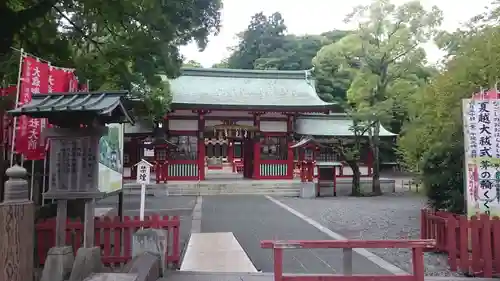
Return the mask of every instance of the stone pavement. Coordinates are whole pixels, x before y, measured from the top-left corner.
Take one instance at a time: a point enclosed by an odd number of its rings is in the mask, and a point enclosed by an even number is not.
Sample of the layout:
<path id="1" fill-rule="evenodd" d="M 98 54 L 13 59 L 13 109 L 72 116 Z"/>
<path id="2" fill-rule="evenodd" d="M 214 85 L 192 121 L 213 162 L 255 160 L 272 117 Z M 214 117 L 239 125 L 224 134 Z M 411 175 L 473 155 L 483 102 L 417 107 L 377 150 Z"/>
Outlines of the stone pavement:
<path id="1" fill-rule="evenodd" d="M 260 241 L 271 239 L 288 240 L 292 239 L 299 240 L 319 240 L 331 238 L 296 216 L 272 202 L 263 196 L 247 195 L 235 195 L 227 196 L 203 196 L 201 232 L 232 232 L 258 270 L 269 272 L 273 272 L 273 262 L 272 249 L 260 249 Z M 284 253 L 284 260 L 283 265 L 285 273 L 342 273 L 342 249 L 317 249 L 313 250 L 303 249 L 286 249 Z M 354 274 L 391 274 L 354 251 L 353 256 Z"/>
<path id="2" fill-rule="evenodd" d="M 274 277 L 272 273 L 249 273 L 245 274 L 239 273 L 210 273 L 188 272 L 172 272 L 171 274 L 165 277 L 158 280 L 159 281 L 273 281 Z M 424 281 L 470 281 L 472 278 L 464 277 L 432 277 L 426 276 Z M 499 279 L 489 278 L 473 278 L 472 281 L 493 281 Z"/>

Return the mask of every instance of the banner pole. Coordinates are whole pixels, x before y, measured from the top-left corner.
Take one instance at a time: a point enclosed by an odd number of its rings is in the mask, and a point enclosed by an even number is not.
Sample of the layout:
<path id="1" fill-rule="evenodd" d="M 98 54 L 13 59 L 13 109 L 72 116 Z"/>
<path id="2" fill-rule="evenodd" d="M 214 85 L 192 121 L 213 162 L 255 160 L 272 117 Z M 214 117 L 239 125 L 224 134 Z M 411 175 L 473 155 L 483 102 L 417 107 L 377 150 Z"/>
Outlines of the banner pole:
<path id="1" fill-rule="evenodd" d="M 20 94 L 21 77 L 22 73 L 22 64 L 24 56 L 24 51 L 21 47 L 20 52 L 19 68 L 18 75 L 17 87 L 16 91 L 15 108 L 17 108 L 19 104 Z M 10 166 L 13 166 L 14 162 L 15 146 L 16 137 L 17 125 L 17 117 L 13 117 L 13 129 L 11 141 L 10 162 Z"/>

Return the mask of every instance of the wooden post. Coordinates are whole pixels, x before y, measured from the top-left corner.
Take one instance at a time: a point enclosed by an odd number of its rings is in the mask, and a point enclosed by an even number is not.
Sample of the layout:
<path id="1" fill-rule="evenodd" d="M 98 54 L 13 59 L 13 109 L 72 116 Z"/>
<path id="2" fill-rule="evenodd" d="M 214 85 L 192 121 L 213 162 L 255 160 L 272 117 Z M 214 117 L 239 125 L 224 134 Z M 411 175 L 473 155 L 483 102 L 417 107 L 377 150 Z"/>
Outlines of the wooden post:
<path id="1" fill-rule="evenodd" d="M 66 229 L 67 213 L 67 200 L 65 200 L 61 199 L 57 201 L 57 205 L 56 226 L 56 235 L 55 240 L 56 238 L 55 245 L 57 247 L 61 247 L 65 246 Z"/>
<path id="2" fill-rule="evenodd" d="M 343 248 L 343 274 L 346 276 L 351 276 L 353 273 L 353 249 L 351 248 Z"/>
<path id="3" fill-rule="evenodd" d="M 94 224 L 95 202 L 95 199 L 90 199 L 85 202 L 84 228 L 84 240 L 83 247 L 86 248 L 91 248 L 95 246 L 94 239 L 94 233 L 95 229 Z"/>
<path id="4" fill-rule="evenodd" d="M 5 182 L 5 187 L 4 202 L 0 204 L 0 232 L 2 235 L 0 241 L 0 280 L 19 281 L 33 280 L 34 236 L 34 206 L 33 202 L 29 200 L 28 183 L 25 179 L 27 173 L 26 169 L 16 165 L 6 170 L 6 174 L 10 179 Z"/>

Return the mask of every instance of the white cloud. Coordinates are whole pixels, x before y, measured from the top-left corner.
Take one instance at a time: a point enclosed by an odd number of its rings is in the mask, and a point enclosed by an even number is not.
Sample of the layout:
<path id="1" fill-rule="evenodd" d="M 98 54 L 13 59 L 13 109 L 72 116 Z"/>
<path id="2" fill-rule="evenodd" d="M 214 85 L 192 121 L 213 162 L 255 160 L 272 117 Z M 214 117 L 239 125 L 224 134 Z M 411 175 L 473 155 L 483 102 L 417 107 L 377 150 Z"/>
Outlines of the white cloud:
<path id="1" fill-rule="evenodd" d="M 289 33 L 298 34 L 316 34 L 335 29 L 349 29 L 343 21 L 346 15 L 351 11 L 353 7 L 361 4 L 366 5 L 371 0 L 352 0 L 348 1 L 320 0 L 297 1 L 283 0 L 254 0 L 250 1 L 234 0 L 223 0 L 224 7 L 222 13 L 222 28 L 219 36 L 210 36 L 210 41 L 204 52 L 199 52 L 195 43 L 181 48 L 182 53 L 187 59 L 199 61 L 203 66 L 208 67 L 228 56 L 230 52 L 228 48 L 237 44 L 236 34 L 246 29 L 252 15 L 261 11 L 268 15 L 278 11 L 283 15 Z M 463 23 L 472 17 L 484 11 L 484 7 L 488 5 L 491 0 L 458 1 L 454 0 L 420 0 L 426 8 L 436 4 L 444 13 L 443 29 L 450 31 L 457 29 Z M 443 54 L 433 44 L 426 44 L 429 61 L 437 61 Z M 394 4 L 401 4 L 409 0 L 394 0 Z"/>

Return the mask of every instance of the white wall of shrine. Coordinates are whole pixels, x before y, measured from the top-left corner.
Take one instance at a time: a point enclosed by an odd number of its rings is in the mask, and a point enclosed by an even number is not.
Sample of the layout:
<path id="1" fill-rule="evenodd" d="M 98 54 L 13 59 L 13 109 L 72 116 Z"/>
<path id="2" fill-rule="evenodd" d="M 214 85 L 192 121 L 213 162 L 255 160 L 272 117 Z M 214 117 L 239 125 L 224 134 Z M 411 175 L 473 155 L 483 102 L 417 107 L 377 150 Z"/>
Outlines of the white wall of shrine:
<path id="1" fill-rule="evenodd" d="M 260 124 L 260 130 L 263 132 L 287 132 L 287 121 L 261 121 Z"/>
<path id="2" fill-rule="evenodd" d="M 176 119 L 172 120 L 168 120 L 169 124 L 169 130 L 174 131 L 197 131 L 198 129 L 198 121 L 196 120 L 179 120 Z"/>

